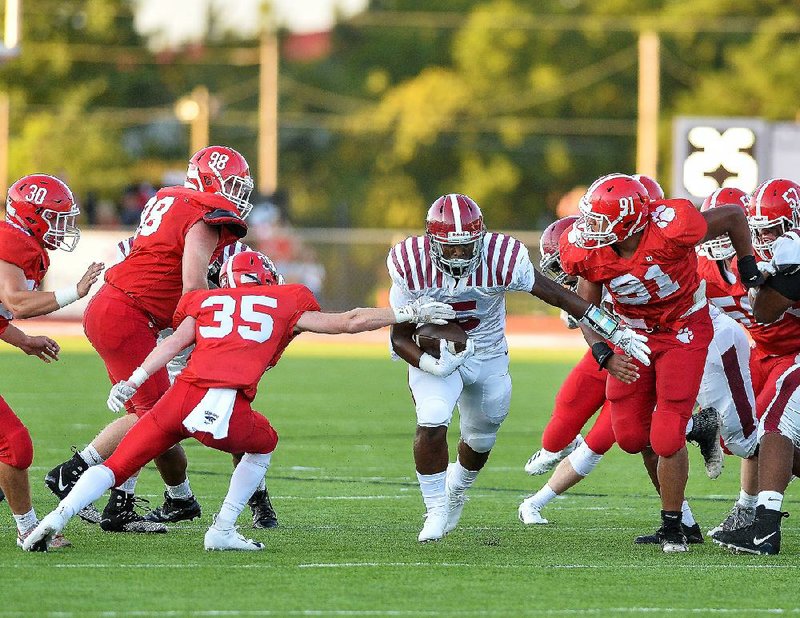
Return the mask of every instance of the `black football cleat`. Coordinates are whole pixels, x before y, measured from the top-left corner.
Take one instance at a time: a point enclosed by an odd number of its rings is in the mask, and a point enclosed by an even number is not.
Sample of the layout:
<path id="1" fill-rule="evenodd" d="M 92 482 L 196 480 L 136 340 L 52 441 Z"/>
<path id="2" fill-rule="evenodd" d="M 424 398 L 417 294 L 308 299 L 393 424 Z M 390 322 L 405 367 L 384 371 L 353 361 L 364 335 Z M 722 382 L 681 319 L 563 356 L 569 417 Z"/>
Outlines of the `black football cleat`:
<path id="1" fill-rule="evenodd" d="M 707 476 L 712 479 L 716 479 L 721 474 L 723 466 L 723 453 L 720 442 L 720 433 L 721 419 L 717 410 L 709 407 L 701 410 L 692 416 L 693 422 L 692 430 L 686 436 L 687 441 L 695 443 L 699 448 L 705 464 Z"/>
<path id="2" fill-rule="evenodd" d="M 46 487 L 61 500 L 66 497 L 82 474 L 90 467 L 76 451 L 70 459 L 60 464 L 48 472 L 44 479 Z"/>
<path id="3" fill-rule="evenodd" d="M 717 532 L 710 537 L 715 543 L 733 550 L 736 553 L 745 553 L 763 555 L 777 555 L 780 551 L 781 532 L 780 527 L 781 519 L 790 515 L 785 512 L 767 509 L 763 506 L 757 506 L 755 518 L 752 524 L 738 529 Z"/>
<path id="4" fill-rule="evenodd" d="M 164 495 L 165 500 L 163 504 L 145 515 L 144 519 L 151 522 L 170 523 L 174 523 L 180 521 L 190 521 L 201 516 L 201 506 L 193 495 L 186 499 L 170 497 L 167 491 Z"/>
<path id="5" fill-rule="evenodd" d="M 101 529 L 107 532 L 161 533 L 167 533 L 167 528 L 163 523 L 148 521 L 135 511 L 135 507 L 147 501 L 118 489 L 112 489 L 110 499 L 103 512 L 100 524 Z"/>
<path id="6" fill-rule="evenodd" d="M 681 525 L 681 529 L 689 545 L 690 544 L 702 544 L 704 541 L 703 535 L 700 526 L 696 523 L 692 526 L 688 526 L 682 523 Z M 634 544 L 661 544 L 663 536 L 662 528 L 659 528 L 655 533 L 648 535 L 643 535 L 637 536 L 634 540 Z"/>
<path id="7" fill-rule="evenodd" d="M 276 528 L 279 524 L 277 516 L 271 502 L 268 492 L 265 488 L 264 490 L 257 490 L 253 495 L 248 502 L 253 514 L 253 528 L 264 529 Z"/>

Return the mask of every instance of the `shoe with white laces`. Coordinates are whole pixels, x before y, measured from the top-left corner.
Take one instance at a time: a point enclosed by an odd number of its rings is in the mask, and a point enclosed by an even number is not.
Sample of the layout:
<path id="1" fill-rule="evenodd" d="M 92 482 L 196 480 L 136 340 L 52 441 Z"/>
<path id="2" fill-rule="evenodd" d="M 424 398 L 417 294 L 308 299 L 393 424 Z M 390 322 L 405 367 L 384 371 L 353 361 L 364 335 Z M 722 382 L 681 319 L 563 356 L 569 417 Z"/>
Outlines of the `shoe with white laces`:
<path id="1" fill-rule="evenodd" d="M 746 507 L 736 503 L 731 510 L 727 517 L 718 525 L 707 532 L 707 536 L 712 537 L 716 534 L 724 531 L 726 532 L 746 527 L 753 523 L 755 516 L 755 507 Z"/>
<path id="2" fill-rule="evenodd" d="M 244 537 L 238 532 L 238 527 L 232 527 L 225 529 L 218 529 L 216 526 L 216 518 L 211 527 L 206 531 L 204 539 L 204 548 L 208 551 L 220 550 L 225 551 L 259 551 L 264 549 L 264 544 Z"/>
<path id="3" fill-rule="evenodd" d="M 39 524 L 32 530 L 26 533 L 22 541 L 22 549 L 26 551 L 41 552 L 47 551 L 51 547 L 55 547 L 54 542 L 67 523 L 67 519 L 58 512 L 54 511 L 43 518 Z M 59 541 L 60 546 L 65 546 L 62 542 L 67 540 L 62 537 L 62 541 Z"/>
<path id="4" fill-rule="evenodd" d="M 451 485 L 453 464 L 449 464 L 447 471 L 445 487 L 446 491 L 447 523 L 444 531 L 444 535 L 448 534 L 456 528 L 461 517 L 465 503 L 468 500 L 465 489 L 457 490 Z"/>
<path id="5" fill-rule="evenodd" d="M 532 503 L 532 495 L 521 503 L 518 509 L 518 516 L 521 522 L 526 525 L 544 525 L 549 523 L 548 520 L 541 516 L 540 509 Z"/>
<path id="6" fill-rule="evenodd" d="M 418 542 L 423 543 L 437 541 L 443 538 L 448 521 L 448 512 L 445 505 L 440 507 L 436 507 L 428 511 L 425 515 L 425 523 L 421 531 L 418 536 Z"/>
<path id="7" fill-rule="evenodd" d="M 580 434 L 563 449 L 557 452 L 551 452 L 541 448 L 532 455 L 524 466 L 525 472 L 531 475 L 541 475 L 546 473 L 553 469 L 556 465 L 582 444 L 584 440 Z"/>

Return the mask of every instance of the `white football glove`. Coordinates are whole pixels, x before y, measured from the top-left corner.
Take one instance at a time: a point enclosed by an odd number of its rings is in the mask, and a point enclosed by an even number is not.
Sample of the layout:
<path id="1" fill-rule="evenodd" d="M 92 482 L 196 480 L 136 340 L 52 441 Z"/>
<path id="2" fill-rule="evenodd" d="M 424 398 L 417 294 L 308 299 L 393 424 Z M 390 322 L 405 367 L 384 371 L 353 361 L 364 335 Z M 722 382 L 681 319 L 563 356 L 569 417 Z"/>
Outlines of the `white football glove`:
<path id="1" fill-rule="evenodd" d="M 612 334 L 610 341 L 619 347 L 624 352 L 628 355 L 634 358 L 646 366 L 650 365 L 649 355 L 651 352 L 650 348 L 646 345 L 647 337 L 625 326 L 619 326 Z"/>
<path id="2" fill-rule="evenodd" d="M 112 387 L 107 402 L 108 408 L 113 412 L 118 413 L 124 410 L 125 403 L 132 398 L 138 388 L 129 382 L 124 381 L 114 384 Z"/>
<path id="3" fill-rule="evenodd" d="M 763 275 L 768 276 L 772 276 L 777 274 L 778 270 L 772 259 L 768 261 L 762 261 L 757 263 L 756 265 L 758 269 Z"/>
<path id="4" fill-rule="evenodd" d="M 397 323 L 409 322 L 418 323 L 432 323 L 442 325 L 456 318 L 456 314 L 453 308 L 448 304 L 435 301 L 427 297 L 422 297 L 394 310 Z"/>
<path id="5" fill-rule="evenodd" d="M 468 337 L 465 350 L 454 354 L 448 348 L 448 342 L 442 338 L 440 341 L 440 358 L 437 359 L 426 353 L 421 356 L 419 363 L 419 368 L 433 375 L 440 377 L 446 377 L 450 375 L 455 371 L 468 359 L 474 354 L 474 340 Z"/>

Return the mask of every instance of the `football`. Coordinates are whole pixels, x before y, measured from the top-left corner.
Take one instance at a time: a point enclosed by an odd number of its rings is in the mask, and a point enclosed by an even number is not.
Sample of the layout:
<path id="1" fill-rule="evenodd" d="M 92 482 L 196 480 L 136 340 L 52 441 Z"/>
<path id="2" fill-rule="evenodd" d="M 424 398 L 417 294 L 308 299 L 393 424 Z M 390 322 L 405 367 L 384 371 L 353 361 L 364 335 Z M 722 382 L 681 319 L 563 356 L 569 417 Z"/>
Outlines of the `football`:
<path id="1" fill-rule="evenodd" d="M 445 339 L 448 343 L 448 348 L 451 353 L 455 353 L 463 351 L 466 347 L 468 337 L 466 331 L 458 324 L 454 322 L 449 322 L 444 325 L 438 325 L 430 323 L 422 325 L 416 329 L 413 335 L 413 340 L 423 351 L 438 359 L 440 355 L 440 340 Z"/>

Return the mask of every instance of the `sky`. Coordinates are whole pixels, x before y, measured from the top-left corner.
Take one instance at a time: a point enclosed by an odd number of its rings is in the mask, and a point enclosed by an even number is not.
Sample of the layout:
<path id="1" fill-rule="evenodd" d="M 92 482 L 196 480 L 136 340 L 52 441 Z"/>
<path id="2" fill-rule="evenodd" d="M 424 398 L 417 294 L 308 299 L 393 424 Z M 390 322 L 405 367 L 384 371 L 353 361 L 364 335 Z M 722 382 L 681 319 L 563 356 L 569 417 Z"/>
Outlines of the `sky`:
<path id="1" fill-rule="evenodd" d="M 142 33 L 150 36 L 152 47 L 174 46 L 200 39 L 203 32 L 205 17 L 204 7 L 210 6 L 219 23 L 232 31 L 239 32 L 246 37 L 250 37 L 258 32 L 260 8 L 265 0 L 172 0 L 168 2 L 161 0 L 136 0 L 136 26 Z M 332 25 L 337 14 L 348 16 L 357 13 L 366 7 L 368 0 L 269 0 L 278 26 L 300 33 L 326 30 Z"/>

